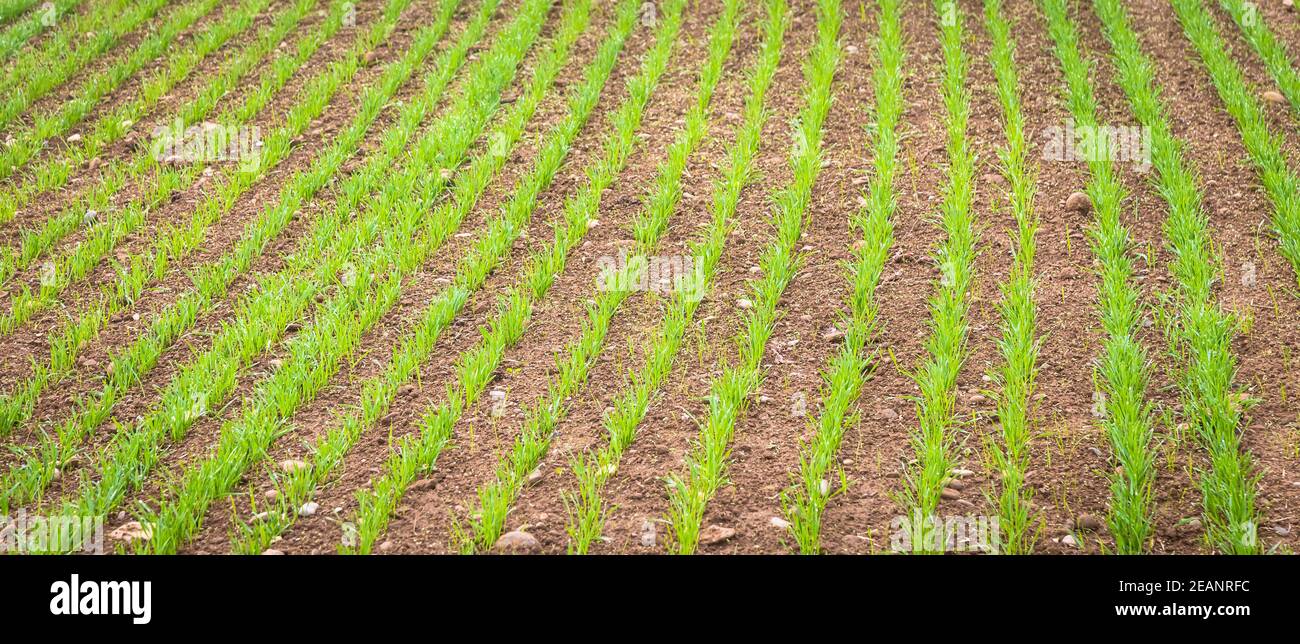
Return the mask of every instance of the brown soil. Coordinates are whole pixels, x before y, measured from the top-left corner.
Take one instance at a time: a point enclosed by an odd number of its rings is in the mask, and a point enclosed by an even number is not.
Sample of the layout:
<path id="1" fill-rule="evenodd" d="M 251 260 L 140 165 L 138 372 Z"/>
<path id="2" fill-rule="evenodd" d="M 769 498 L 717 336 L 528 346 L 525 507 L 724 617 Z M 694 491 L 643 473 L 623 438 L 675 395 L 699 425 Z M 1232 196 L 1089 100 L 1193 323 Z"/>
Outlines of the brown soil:
<path id="1" fill-rule="evenodd" d="M 1295 276 L 1269 233 L 1272 209 L 1233 123 L 1167 2 L 1135 0 L 1127 4 L 1144 50 L 1154 60 L 1172 128 L 1199 178 L 1224 276 L 1214 292 L 1223 307 L 1249 320 L 1233 346 L 1240 363 L 1238 385 L 1260 401 L 1245 417 L 1244 442 L 1258 470 L 1262 542 L 1286 552 L 1300 546 L 1300 420 L 1292 397 L 1300 391 L 1300 302 Z M 845 311 L 849 289 L 844 264 L 859 233 L 848 225 L 874 168 L 864 129 L 874 121 L 875 6 L 846 3 L 841 37 L 845 49 L 826 126 L 824 159 L 802 240 L 803 266 L 779 304 L 781 315 L 766 350 L 764 383 L 737 426 L 726 484 L 709 504 L 703 524 L 734 528 L 734 537 L 699 549 L 719 554 L 792 552 L 792 539 L 771 520 L 782 515 L 781 496 L 799 470 L 799 447 L 822 408 L 822 372 L 838 345 L 824 336 Z M 1092 218 L 1064 208 L 1066 198 L 1090 180 L 1084 164 L 1042 158 L 1047 130 L 1068 124 L 1062 75 L 1042 16 L 1031 1 L 1008 4 L 1037 183 L 1038 249 L 1035 266 L 1041 352 L 1029 466 L 1040 553 L 1099 553 L 1114 549 L 1106 532 L 1081 534 L 1079 548 L 1061 542 L 1079 515 L 1106 515 L 1111 448 L 1092 410 L 1095 362 L 1101 347 L 1094 257 L 1085 234 Z M 917 420 L 915 383 L 906 374 L 924 358 L 929 299 L 940 276 L 931 253 L 943 237 L 935 213 L 948 177 L 939 38 L 932 7 L 916 1 L 902 12 L 907 55 L 894 247 L 878 289 L 882 328 L 870 347 L 878 355 L 837 458 L 849 486 L 827 508 L 821 539 L 827 553 L 887 552 Z M 453 551 L 452 525 L 467 520 L 533 402 L 547 392 L 558 353 L 581 332 L 599 260 L 631 245 L 630 227 L 695 94 L 709 29 L 722 8 L 718 0 L 691 3 L 677 51 L 646 111 L 639 144 L 625 170 L 603 196 L 597 219 L 489 385 L 506 393 L 506 413 L 496 418 L 487 395 L 466 411 L 433 472 L 405 494 L 378 549 L 389 553 L 443 553 Z M 790 122 L 801 106 L 802 64 L 816 33 L 814 4 L 795 2 L 757 164 L 760 173 L 744 193 L 713 283 L 670 373 L 605 492 L 611 508 L 594 553 L 662 553 L 668 540 L 666 476 L 678 472 L 708 410 L 705 394 L 721 366 L 735 359 L 739 312 L 771 235 L 769 196 L 789 180 Z M 565 199 L 585 185 L 584 168 L 600 155 L 609 121 L 651 40 L 651 29 L 640 25 L 627 44 L 600 103 L 511 253 L 443 334 L 410 393 L 397 398 L 386 421 L 363 436 L 316 499 L 322 511 L 299 520 L 274 547 L 292 554 L 335 553 L 342 523 L 356 513 L 355 495 L 382 472 L 394 442 L 412 432 L 425 409 L 444 400 L 458 354 L 476 345 L 501 296 L 518 281 L 529 254 L 550 240 Z M 998 435 L 989 375 L 999 367 L 999 286 L 1010 274 L 1013 223 L 996 153 L 1006 144 L 980 2 L 962 0 L 969 58 L 970 134 L 978 156 L 975 212 L 981 235 L 970 309 L 969 358 L 958 381 L 956 465 L 974 471 L 973 484 L 940 506 L 941 515 L 992 515 L 996 480 L 985 445 Z M 535 160 L 542 136 L 567 113 L 567 97 L 611 23 L 613 2 L 597 0 L 591 25 L 506 166 L 452 238 L 406 281 L 400 299 L 321 394 L 299 409 L 265 461 L 306 458 L 308 445 L 357 407 L 362 382 L 380 373 L 425 306 L 442 292 L 462 258 Z M 1124 163 L 1118 168 L 1128 193 L 1123 212 L 1139 255 L 1136 278 L 1151 321 L 1138 333 L 1153 362 L 1150 396 L 1159 406 L 1155 553 L 1209 553 L 1201 532 L 1185 522 L 1202 511 L 1194 470 L 1207 462 L 1196 442 L 1182 433 L 1176 369 L 1156 314 L 1173 283 L 1162 228 L 1168 210 L 1147 173 Z M 309 165 L 353 115 L 359 93 L 383 67 L 365 67 L 276 169 L 241 198 L 192 256 L 179 263 L 90 346 L 74 377 L 42 395 L 33 419 L 4 442 L 24 447 L 73 412 L 70 401 L 100 387 L 105 358 L 138 337 L 153 317 L 188 288 L 187 270 L 227 252 L 264 205 L 274 202 L 293 173 Z M 643 360 L 639 344 L 660 325 L 664 301 L 639 293 L 622 304 L 586 386 L 571 400 L 540 467 L 541 479 L 523 490 L 505 523 L 536 536 L 544 553 L 565 553 L 568 544 L 563 493 L 574 486 L 569 459 L 607 441 L 601 418 Z M 660 247 L 662 255 L 684 254 L 711 215 L 712 184 L 741 119 L 745 75 L 758 52 L 762 6 L 751 2 L 713 103 L 709 136 L 688 164 L 681 200 Z M 213 313 L 165 353 L 159 365 L 114 408 L 114 419 L 125 424 L 155 408 L 161 392 L 233 315 L 233 304 L 264 274 L 277 270 L 336 196 L 331 187 L 310 203 Z M 169 448 L 144 489 L 128 495 L 122 507 L 166 501 L 165 484 L 212 450 L 222 429 L 286 350 L 273 346 L 242 372 L 229 403 Z M 114 276 L 106 262 L 67 292 L 60 307 L 41 314 L 1 342 L 0 384 L 9 389 L 48 356 L 47 335 L 63 317 L 85 311 Z M 1085 52 L 1097 63 L 1092 81 L 1105 124 L 1137 125 L 1109 61 L 1110 48 L 1090 5 L 1073 7 Z M 186 553 L 227 553 L 234 519 L 251 513 L 247 491 L 260 496 L 274 487 L 268 465 L 257 466 L 234 501 L 214 504 Z M 269 132 L 301 97 L 303 79 L 346 52 L 355 33 L 344 29 L 311 59 L 253 123 Z M 287 0 L 279 0 L 251 28 L 209 59 L 138 127 L 165 120 L 227 56 L 268 26 Z M 114 251 L 140 253 L 164 226 L 184 223 L 210 187 L 203 180 L 151 214 L 147 226 Z M 1249 82 L 1261 92 L 1274 86 L 1266 70 L 1216 4 L 1209 6 Z M 396 60 L 431 14 L 429 3 L 413 3 L 376 62 Z M 42 221 L 98 179 L 80 170 L 69 188 L 18 214 L 21 225 Z M 1300 52 L 1298 14 L 1260 2 L 1265 19 L 1292 52 Z M 1278 105 L 1267 115 L 1292 161 L 1300 160 L 1295 115 Z M 340 174 L 358 169 L 398 111 L 389 108 Z M 526 80 L 559 12 L 558 6 L 506 99 Z M 43 502 L 64 498 L 86 473 L 66 472 Z M 517 2 L 506 2 L 475 53 L 488 47 Z M 478 5 L 465 3 L 442 47 L 454 41 Z M 138 89 L 134 79 L 106 98 L 97 114 Z M 296 29 L 287 47 L 322 19 L 313 13 Z M 360 7 L 360 29 L 378 17 L 378 6 Z M 112 432 L 110 421 L 86 445 L 101 448 Z M 657 543 L 641 543 L 646 522 L 656 526 Z M 83 240 L 79 231 L 60 244 L 59 255 Z M 124 142 L 105 153 L 119 159 L 133 152 Z M 16 277 L 15 285 L 36 283 L 34 269 Z M 410 81 L 397 97 L 408 100 L 421 84 Z M 134 198 L 140 187 L 128 186 L 118 200 Z M 0 231 L 12 241 L 19 222 Z M 4 450 L 0 467 L 17 462 Z"/>

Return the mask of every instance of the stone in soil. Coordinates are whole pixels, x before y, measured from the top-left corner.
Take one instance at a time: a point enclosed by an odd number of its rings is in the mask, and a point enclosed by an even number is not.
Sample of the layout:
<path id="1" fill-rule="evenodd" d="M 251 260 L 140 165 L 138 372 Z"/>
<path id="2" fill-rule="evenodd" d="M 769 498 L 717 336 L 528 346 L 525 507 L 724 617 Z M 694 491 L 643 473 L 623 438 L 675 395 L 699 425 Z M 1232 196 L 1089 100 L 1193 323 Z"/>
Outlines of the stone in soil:
<path id="1" fill-rule="evenodd" d="M 716 525 L 710 525 L 700 532 L 699 539 L 700 543 L 706 545 L 713 545 L 724 542 L 735 536 L 736 532 L 733 528 Z"/>
<path id="2" fill-rule="evenodd" d="M 540 545 L 537 539 L 527 532 L 516 530 L 504 534 L 494 543 L 493 552 L 508 554 L 530 554 L 540 551 Z"/>

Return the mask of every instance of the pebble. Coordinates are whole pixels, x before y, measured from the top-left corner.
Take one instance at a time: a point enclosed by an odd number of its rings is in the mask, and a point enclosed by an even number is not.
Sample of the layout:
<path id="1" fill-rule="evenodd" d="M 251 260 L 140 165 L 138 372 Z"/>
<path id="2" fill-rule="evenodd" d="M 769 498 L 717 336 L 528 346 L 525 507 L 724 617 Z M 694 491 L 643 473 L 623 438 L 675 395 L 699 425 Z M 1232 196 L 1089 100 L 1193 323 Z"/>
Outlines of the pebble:
<path id="1" fill-rule="evenodd" d="M 1066 200 L 1065 205 L 1066 209 L 1086 214 L 1092 210 L 1092 204 L 1091 200 L 1087 194 L 1083 192 L 1073 192 Z"/>
<path id="2" fill-rule="evenodd" d="M 376 52 L 372 51 L 367 51 L 363 56 L 363 61 L 365 65 L 370 65 L 375 61 L 376 57 Z"/>
<path id="3" fill-rule="evenodd" d="M 274 501 L 278 498 L 279 494 L 278 489 L 268 489 L 264 494 L 264 498 L 270 501 Z"/>
<path id="4" fill-rule="evenodd" d="M 735 536 L 736 532 L 734 529 L 714 524 L 707 527 L 699 533 L 699 543 L 706 545 L 712 545 L 724 542 Z"/>
<path id="5" fill-rule="evenodd" d="M 1277 105 L 1284 104 L 1286 101 L 1285 97 L 1279 92 L 1274 90 L 1269 90 L 1262 93 L 1262 97 L 1266 102 Z"/>
<path id="6" fill-rule="evenodd" d="M 67 143 L 74 143 L 79 142 L 82 138 L 80 134 L 73 134 L 67 138 Z"/>
<path id="7" fill-rule="evenodd" d="M 737 306 L 742 309 L 749 309 L 753 307 L 753 303 L 750 299 L 742 298 L 737 301 Z"/>
<path id="8" fill-rule="evenodd" d="M 541 481 L 545 475 L 541 467 L 538 467 L 529 474 L 526 480 L 526 485 L 531 486 Z"/>
<path id="9" fill-rule="evenodd" d="M 832 327 L 825 332 L 822 337 L 826 342 L 838 342 L 843 340 L 845 336 L 844 332 L 836 328 Z"/>
<path id="10" fill-rule="evenodd" d="M 286 555 L 283 551 L 276 549 L 268 549 L 261 553 L 263 555 L 278 556 Z"/>
<path id="11" fill-rule="evenodd" d="M 784 530 L 789 528 L 791 524 L 783 518 L 777 517 L 772 517 L 769 521 L 769 523 L 772 527 Z"/>
<path id="12" fill-rule="evenodd" d="M 291 473 L 308 468 L 308 465 L 304 461 L 291 459 L 282 460 L 279 465 L 283 472 Z"/>
<path id="13" fill-rule="evenodd" d="M 415 389 L 414 385 L 408 384 L 404 384 L 397 389 L 397 394 L 400 396 L 406 396 L 411 394 Z"/>
<path id="14" fill-rule="evenodd" d="M 804 417 L 807 413 L 807 396 L 802 392 L 796 392 L 792 397 L 791 415 L 795 417 Z"/>
<path id="15" fill-rule="evenodd" d="M 319 504 L 315 502 L 308 502 L 299 507 L 298 514 L 301 516 L 313 516 L 319 509 Z"/>
<path id="16" fill-rule="evenodd" d="M 391 541 L 386 540 L 380 544 L 378 548 L 381 553 L 386 553 L 391 551 L 393 546 Z"/>
<path id="17" fill-rule="evenodd" d="M 968 484 L 958 479 L 950 479 L 946 482 L 945 487 L 953 489 L 958 491 L 962 491 L 967 488 Z"/>
<path id="18" fill-rule="evenodd" d="M 974 475 L 974 472 L 968 469 L 956 468 L 951 471 L 952 475 L 959 478 L 963 478 Z"/>
<path id="19" fill-rule="evenodd" d="M 949 487 L 945 487 L 941 492 L 941 498 L 947 500 L 955 500 L 961 498 L 961 492 L 953 488 Z"/>
<path id="20" fill-rule="evenodd" d="M 1289 528 L 1282 526 L 1274 526 L 1273 531 L 1279 536 L 1287 536 L 1292 532 Z"/>
<path id="21" fill-rule="evenodd" d="M 131 541 L 135 540 L 146 541 L 150 540 L 152 536 L 152 527 L 144 524 L 138 521 L 131 521 L 122 525 L 110 532 L 109 537 L 114 540 L 123 541 Z"/>
<path id="22" fill-rule="evenodd" d="M 1071 547 L 1080 547 L 1078 542 L 1073 535 L 1068 534 L 1061 538 L 1061 544 Z"/>
<path id="23" fill-rule="evenodd" d="M 535 553 L 541 548 L 537 538 L 526 532 L 517 530 L 503 534 L 495 543 L 493 547 L 494 552 L 509 554 L 522 554 Z"/>
<path id="24" fill-rule="evenodd" d="M 1103 457 L 1104 455 L 1101 449 L 1097 447 L 1093 446 L 1088 448 L 1088 451 L 1097 457 Z"/>

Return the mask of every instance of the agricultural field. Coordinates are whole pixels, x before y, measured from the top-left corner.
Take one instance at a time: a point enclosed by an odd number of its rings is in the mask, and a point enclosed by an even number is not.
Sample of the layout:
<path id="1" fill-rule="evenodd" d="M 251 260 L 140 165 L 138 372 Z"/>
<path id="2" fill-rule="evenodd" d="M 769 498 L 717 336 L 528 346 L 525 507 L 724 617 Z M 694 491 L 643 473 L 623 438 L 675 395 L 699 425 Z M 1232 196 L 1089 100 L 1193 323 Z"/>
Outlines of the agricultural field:
<path id="1" fill-rule="evenodd" d="M 165 554 L 820 554 L 1292 554 L 1300 540 L 1300 10 L 1281 0 L 0 0 L 0 481 L 0 551 Z"/>

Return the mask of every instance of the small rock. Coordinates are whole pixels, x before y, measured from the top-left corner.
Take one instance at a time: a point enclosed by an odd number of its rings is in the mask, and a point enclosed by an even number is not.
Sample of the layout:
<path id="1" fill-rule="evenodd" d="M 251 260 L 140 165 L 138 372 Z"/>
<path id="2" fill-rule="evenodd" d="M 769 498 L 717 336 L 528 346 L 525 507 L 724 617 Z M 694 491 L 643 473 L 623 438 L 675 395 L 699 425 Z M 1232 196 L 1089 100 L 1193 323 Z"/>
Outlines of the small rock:
<path id="1" fill-rule="evenodd" d="M 822 337 L 826 342 L 841 342 L 845 337 L 845 333 L 837 328 L 832 327 L 825 332 Z"/>
<path id="2" fill-rule="evenodd" d="M 1104 455 L 1101 449 L 1094 446 L 1088 448 L 1088 451 L 1097 457 L 1103 457 Z"/>
<path id="3" fill-rule="evenodd" d="M 961 492 L 951 487 L 945 487 L 941 492 L 941 498 L 947 500 L 955 500 L 961 498 Z"/>
<path id="4" fill-rule="evenodd" d="M 958 479 L 950 479 L 945 483 L 945 487 L 953 489 L 958 491 L 962 491 L 969 487 L 967 483 Z"/>
<path id="5" fill-rule="evenodd" d="M 264 498 L 269 501 L 274 501 L 278 499 L 279 493 L 277 489 L 268 489 L 264 494 Z"/>
<path id="6" fill-rule="evenodd" d="M 975 474 L 974 472 L 968 469 L 959 468 L 955 468 L 950 472 L 954 477 L 961 478 L 965 478 L 971 476 Z"/>
<path id="7" fill-rule="evenodd" d="M 291 474 L 300 470 L 304 470 L 309 467 L 307 463 L 301 460 L 287 459 L 281 461 L 279 465 L 282 471 Z"/>
<path id="8" fill-rule="evenodd" d="M 791 524 L 783 518 L 777 517 L 772 517 L 769 521 L 769 523 L 772 527 L 784 530 L 789 528 Z"/>
<path id="9" fill-rule="evenodd" d="M 1273 531 L 1279 536 L 1287 536 L 1292 532 L 1289 528 L 1282 526 L 1274 526 Z"/>
<path id="10" fill-rule="evenodd" d="M 737 300 L 737 306 L 742 309 L 749 309 L 753 307 L 753 302 L 746 298 L 741 298 Z"/>
<path id="11" fill-rule="evenodd" d="M 807 413 L 807 398 L 805 392 L 796 392 L 792 397 L 791 415 L 795 417 L 804 417 Z"/>
<path id="12" fill-rule="evenodd" d="M 79 142 L 82 138 L 80 134 L 74 134 L 66 138 L 68 143 L 74 143 Z"/>
<path id="13" fill-rule="evenodd" d="M 1273 90 L 1269 90 L 1262 93 L 1262 98 L 1267 102 L 1271 104 L 1278 105 L 1284 104 L 1286 101 L 1285 97 L 1280 92 Z"/>
<path id="14" fill-rule="evenodd" d="M 122 525 L 110 532 L 109 537 L 114 540 L 121 541 L 136 541 L 134 540 L 146 541 L 150 540 L 152 536 L 152 526 L 136 521 L 131 521 Z"/>
<path id="15" fill-rule="evenodd" d="M 538 540 L 527 532 L 517 530 L 503 534 L 495 543 L 493 547 L 494 552 L 509 554 L 525 554 L 537 552 L 540 548 Z"/>
<path id="16" fill-rule="evenodd" d="M 404 384 L 398 388 L 396 392 L 398 396 L 407 396 L 415 391 L 414 385 L 408 384 Z"/>
<path id="17" fill-rule="evenodd" d="M 377 56 L 376 52 L 372 51 L 367 51 L 363 56 L 363 63 L 368 66 L 372 64 L 376 60 Z"/>
<path id="18" fill-rule="evenodd" d="M 1085 214 L 1091 211 L 1092 207 L 1092 203 L 1090 198 L 1085 192 L 1075 192 L 1070 194 L 1065 203 L 1065 209 Z"/>
<path id="19" fill-rule="evenodd" d="M 282 551 L 277 549 L 268 549 L 261 553 L 262 555 L 277 556 L 281 556 L 286 554 Z"/>
<path id="20" fill-rule="evenodd" d="M 1079 547 L 1079 543 L 1072 534 L 1067 534 L 1061 538 L 1061 543 L 1069 547 Z"/>
<path id="21" fill-rule="evenodd" d="M 299 507 L 298 514 L 301 516 L 313 516 L 319 509 L 319 504 L 315 502 L 308 502 Z"/>
<path id="22" fill-rule="evenodd" d="M 538 467 L 529 474 L 526 480 L 526 485 L 531 486 L 541 481 L 545 475 L 541 467 Z"/>
<path id="23" fill-rule="evenodd" d="M 1075 519 L 1074 526 L 1077 530 L 1095 532 L 1100 531 L 1103 527 L 1103 523 L 1097 516 L 1090 514 L 1082 514 Z"/>
<path id="24" fill-rule="evenodd" d="M 381 553 L 386 553 L 391 551 L 393 546 L 391 541 L 386 540 L 379 545 L 378 548 Z"/>
<path id="25" fill-rule="evenodd" d="M 724 542 L 735 536 L 736 532 L 734 529 L 714 524 L 707 527 L 699 533 L 699 543 L 706 545 L 712 545 Z"/>

